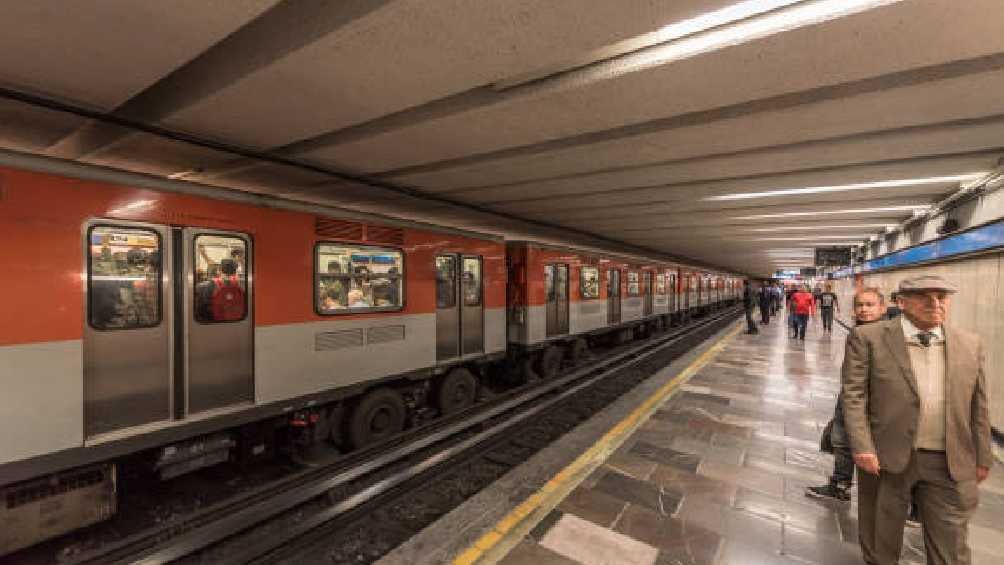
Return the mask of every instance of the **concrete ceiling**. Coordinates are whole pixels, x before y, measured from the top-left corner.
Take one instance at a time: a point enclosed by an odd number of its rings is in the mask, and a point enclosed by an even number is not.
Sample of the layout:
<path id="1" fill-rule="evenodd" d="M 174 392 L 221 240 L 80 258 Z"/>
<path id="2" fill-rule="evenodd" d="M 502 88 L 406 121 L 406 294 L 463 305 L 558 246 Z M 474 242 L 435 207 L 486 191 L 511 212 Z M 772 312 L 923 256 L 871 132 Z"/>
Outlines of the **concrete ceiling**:
<path id="1" fill-rule="evenodd" d="M 462 0 L 277 0 L 144 2 L 52 0 L 8 5 L 0 24 L 0 147 L 312 202 L 520 237 L 650 249 L 750 274 L 767 274 L 816 245 L 862 240 L 959 188 L 959 174 L 993 171 L 1004 150 L 1004 35 L 999 32 L 1000 0 L 773 1 L 701 0 L 509 0 L 503 3 Z M 760 194 L 808 187 L 831 187 L 808 194 Z M 824 14 L 833 5 L 845 13 Z"/>

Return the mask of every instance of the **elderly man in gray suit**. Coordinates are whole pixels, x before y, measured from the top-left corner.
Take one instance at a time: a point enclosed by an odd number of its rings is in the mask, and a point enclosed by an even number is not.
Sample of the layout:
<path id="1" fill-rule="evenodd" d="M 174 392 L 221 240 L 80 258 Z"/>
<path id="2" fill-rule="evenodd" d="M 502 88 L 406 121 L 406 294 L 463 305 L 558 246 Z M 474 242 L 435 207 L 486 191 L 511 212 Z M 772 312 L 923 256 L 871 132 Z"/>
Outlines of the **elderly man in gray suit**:
<path id="1" fill-rule="evenodd" d="M 904 316 L 856 328 L 848 339 L 842 373 L 846 428 L 859 472 L 859 540 L 865 562 L 875 565 L 894 565 L 898 562 L 902 546 L 903 529 L 913 487 L 922 522 L 928 564 L 969 564 L 970 552 L 967 541 L 968 522 L 979 501 L 977 484 L 987 477 L 993 460 L 983 348 L 978 336 L 944 323 L 956 288 L 940 277 L 922 276 L 901 281 L 897 300 Z"/>

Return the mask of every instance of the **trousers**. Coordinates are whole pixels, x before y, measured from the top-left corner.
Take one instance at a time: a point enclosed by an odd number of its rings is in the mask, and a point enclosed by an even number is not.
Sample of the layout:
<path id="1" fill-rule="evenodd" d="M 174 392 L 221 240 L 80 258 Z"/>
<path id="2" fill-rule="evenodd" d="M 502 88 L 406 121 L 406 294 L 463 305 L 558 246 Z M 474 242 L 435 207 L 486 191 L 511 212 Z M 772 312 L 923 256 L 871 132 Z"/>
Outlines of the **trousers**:
<path id="1" fill-rule="evenodd" d="M 795 320 L 797 332 L 797 336 L 800 340 L 804 340 L 809 318 L 809 314 L 795 314 Z"/>
<path id="2" fill-rule="evenodd" d="M 821 315 L 824 331 L 828 332 L 832 332 L 833 318 L 834 314 L 833 307 L 824 307 L 826 306 L 820 308 Z"/>
<path id="3" fill-rule="evenodd" d="M 849 441 L 845 431 L 842 403 L 842 395 L 838 395 L 838 398 L 830 433 L 830 442 L 832 446 L 834 458 L 834 470 L 830 480 L 832 484 L 848 487 L 853 483 L 855 465 Z"/>
<path id="4" fill-rule="evenodd" d="M 918 505 L 928 565 L 969 565 L 971 557 L 967 541 L 968 523 L 978 504 L 978 489 L 976 480 L 956 481 L 951 478 L 945 452 L 914 451 L 906 470 L 901 473 L 880 472 L 878 476 L 860 472 L 858 479 L 858 515 L 859 541 L 865 562 L 871 565 L 897 565 L 902 548 L 903 530 L 913 489 L 914 502 Z"/>

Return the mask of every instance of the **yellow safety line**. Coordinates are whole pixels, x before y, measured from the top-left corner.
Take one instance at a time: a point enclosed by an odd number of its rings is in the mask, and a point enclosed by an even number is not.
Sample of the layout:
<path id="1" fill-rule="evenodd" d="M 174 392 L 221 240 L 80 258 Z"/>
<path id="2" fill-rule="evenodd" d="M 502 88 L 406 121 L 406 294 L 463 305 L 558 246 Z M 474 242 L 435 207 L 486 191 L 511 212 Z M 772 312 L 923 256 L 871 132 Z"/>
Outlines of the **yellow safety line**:
<path id="1" fill-rule="evenodd" d="M 470 565 L 476 563 L 493 563 L 499 560 L 594 470 L 609 458 L 668 398 L 682 382 L 688 379 L 723 349 L 727 341 L 732 338 L 743 328 L 739 325 L 696 359 L 686 368 L 652 395 L 646 401 L 618 423 L 590 448 L 546 483 L 541 489 L 526 499 L 453 560 L 454 565 Z M 507 541 L 499 552 L 493 551 L 502 541 Z"/>

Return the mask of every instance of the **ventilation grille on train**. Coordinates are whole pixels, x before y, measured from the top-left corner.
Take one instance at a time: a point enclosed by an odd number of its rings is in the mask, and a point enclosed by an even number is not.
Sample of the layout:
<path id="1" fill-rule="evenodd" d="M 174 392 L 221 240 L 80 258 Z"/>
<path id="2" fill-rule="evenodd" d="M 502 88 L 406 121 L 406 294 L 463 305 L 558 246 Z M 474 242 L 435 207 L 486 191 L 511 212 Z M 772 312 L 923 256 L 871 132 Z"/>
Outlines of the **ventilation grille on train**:
<path id="1" fill-rule="evenodd" d="M 315 232 L 318 236 L 342 240 L 359 241 L 363 240 L 364 227 L 362 223 L 327 218 L 317 217 L 315 220 Z"/>
<path id="2" fill-rule="evenodd" d="M 403 246 L 405 237 L 403 228 L 372 225 L 349 221 L 320 217 L 315 217 L 315 234 L 321 237 L 347 241 L 355 241 L 386 245 Z"/>
<path id="3" fill-rule="evenodd" d="M 315 335 L 315 351 L 322 351 L 337 350 L 352 347 L 363 346 L 363 330 L 361 329 L 352 329 L 329 332 L 322 332 Z"/>
<path id="4" fill-rule="evenodd" d="M 36 501 L 104 482 L 106 478 L 106 471 L 100 468 L 77 471 L 62 475 L 55 479 L 37 480 L 4 490 L 4 496 L 6 504 L 6 508 L 11 509 Z"/>
<path id="5" fill-rule="evenodd" d="M 383 226 L 366 225 L 365 236 L 367 242 L 378 243 L 399 246 L 404 245 L 404 230 L 400 228 L 387 227 Z"/>
<path id="6" fill-rule="evenodd" d="M 602 313 L 602 305 L 595 302 L 590 302 L 592 303 L 582 304 L 579 310 L 581 315 L 594 315 Z"/>
<path id="7" fill-rule="evenodd" d="M 375 327 L 369 328 L 367 334 L 367 344 L 373 344 L 404 340 L 405 338 L 405 325 L 390 325 L 392 326 Z"/>

